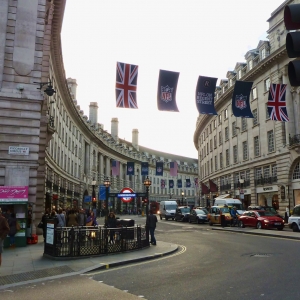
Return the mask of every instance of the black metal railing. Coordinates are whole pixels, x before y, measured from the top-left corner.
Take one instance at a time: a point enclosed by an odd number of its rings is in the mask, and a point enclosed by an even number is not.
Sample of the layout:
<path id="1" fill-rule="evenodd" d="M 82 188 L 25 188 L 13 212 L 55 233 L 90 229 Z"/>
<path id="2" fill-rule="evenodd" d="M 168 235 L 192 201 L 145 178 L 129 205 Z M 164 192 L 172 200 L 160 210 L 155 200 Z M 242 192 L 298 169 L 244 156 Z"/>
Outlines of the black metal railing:
<path id="1" fill-rule="evenodd" d="M 67 258 L 85 256 L 97 256 L 115 253 L 130 251 L 144 248 L 149 246 L 149 239 L 147 239 L 145 226 L 139 226 L 116 228 L 106 228 L 102 226 L 89 227 L 84 226 L 80 227 L 58 227 L 53 229 L 54 231 L 53 244 L 51 240 L 47 242 L 47 236 L 44 248 L 44 254 L 54 257 Z"/>
<path id="2" fill-rule="evenodd" d="M 234 183 L 234 188 L 236 189 L 241 188 L 245 188 L 250 186 L 250 179 L 246 180 L 245 179 L 243 183 L 238 182 Z"/>
<path id="3" fill-rule="evenodd" d="M 255 179 L 255 185 L 260 185 L 269 184 L 276 183 L 277 181 L 277 176 L 274 176 L 270 177 L 262 177 L 258 179 Z"/>
<path id="4" fill-rule="evenodd" d="M 227 183 L 227 184 L 220 185 L 220 190 L 222 191 L 226 190 L 230 190 L 231 188 L 231 183 Z"/>
<path id="5" fill-rule="evenodd" d="M 294 135 L 292 138 L 289 134 L 289 146 L 298 145 L 300 144 L 300 134 L 296 134 L 298 135 Z"/>

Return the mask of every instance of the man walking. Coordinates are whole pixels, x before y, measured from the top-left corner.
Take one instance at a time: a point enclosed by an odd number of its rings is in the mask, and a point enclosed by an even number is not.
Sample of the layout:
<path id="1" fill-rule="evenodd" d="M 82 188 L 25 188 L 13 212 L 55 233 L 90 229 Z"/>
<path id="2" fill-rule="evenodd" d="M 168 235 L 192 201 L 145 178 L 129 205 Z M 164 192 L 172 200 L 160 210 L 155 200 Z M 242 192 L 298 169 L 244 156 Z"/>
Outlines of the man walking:
<path id="1" fill-rule="evenodd" d="M 156 215 L 154 215 L 152 210 L 150 210 L 150 214 L 149 214 L 146 222 L 146 226 L 148 226 L 151 237 L 150 243 L 153 245 L 156 245 L 156 240 L 154 234 L 156 226 L 157 220 L 157 219 Z"/>
<path id="2" fill-rule="evenodd" d="M 3 216 L 2 215 L 2 211 L 0 207 L 0 265 L 1 267 L 2 260 L 3 244 L 4 240 L 9 232 L 10 230 L 8 223 L 5 217 Z"/>

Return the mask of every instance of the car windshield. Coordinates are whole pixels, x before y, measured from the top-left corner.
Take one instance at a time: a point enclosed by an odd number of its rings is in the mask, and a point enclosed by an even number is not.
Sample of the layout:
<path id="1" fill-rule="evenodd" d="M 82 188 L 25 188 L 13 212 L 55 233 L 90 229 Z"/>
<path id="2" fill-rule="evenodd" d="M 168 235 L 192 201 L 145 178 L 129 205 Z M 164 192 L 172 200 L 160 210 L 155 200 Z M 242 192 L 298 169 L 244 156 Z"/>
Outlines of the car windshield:
<path id="1" fill-rule="evenodd" d="M 177 206 L 175 205 L 166 205 L 165 208 L 166 206 L 166 210 L 176 210 Z"/>
<path id="2" fill-rule="evenodd" d="M 259 216 L 274 216 L 274 214 L 270 211 L 261 211 L 257 212 Z"/>
<path id="3" fill-rule="evenodd" d="M 229 213 L 229 208 L 228 207 L 224 207 L 219 209 L 224 213 Z"/>
<path id="4" fill-rule="evenodd" d="M 181 208 L 181 212 L 184 213 L 189 213 L 190 212 L 190 208 Z"/>
<path id="5" fill-rule="evenodd" d="M 229 203 L 228 202 L 228 206 L 232 207 L 236 207 L 238 211 L 239 210 L 243 210 L 242 205 L 243 204 Z"/>
<path id="6" fill-rule="evenodd" d="M 195 210 L 196 214 L 207 214 L 206 211 L 198 209 Z"/>

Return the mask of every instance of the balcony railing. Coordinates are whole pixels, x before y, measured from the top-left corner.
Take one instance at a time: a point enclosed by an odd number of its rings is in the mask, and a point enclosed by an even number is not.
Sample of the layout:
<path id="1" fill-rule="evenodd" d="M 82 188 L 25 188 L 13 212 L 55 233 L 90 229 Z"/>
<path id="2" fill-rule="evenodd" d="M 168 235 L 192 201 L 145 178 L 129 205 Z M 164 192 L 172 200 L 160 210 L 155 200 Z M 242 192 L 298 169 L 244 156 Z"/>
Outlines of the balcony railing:
<path id="1" fill-rule="evenodd" d="M 221 191 L 230 190 L 231 188 L 231 183 L 226 183 L 228 184 L 220 185 L 220 189 Z"/>
<path id="2" fill-rule="evenodd" d="M 289 134 L 289 146 L 299 145 L 300 143 L 300 134 L 296 134 L 298 135 L 294 135 L 292 138 Z"/>
<path id="3" fill-rule="evenodd" d="M 262 185 L 276 183 L 277 181 L 277 176 L 272 176 L 274 177 L 264 177 L 264 178 L 262 177 L 258 179 L 255 179 L 255 185 Z"/>
<path id="4" fill-rule="evenodd" d="M 245 179 L 243 184 L 239 183 L 241 182 L 234 183 L 234 189 L 243 188 L 250 187 L 250 179 L 246 180 Z"/>

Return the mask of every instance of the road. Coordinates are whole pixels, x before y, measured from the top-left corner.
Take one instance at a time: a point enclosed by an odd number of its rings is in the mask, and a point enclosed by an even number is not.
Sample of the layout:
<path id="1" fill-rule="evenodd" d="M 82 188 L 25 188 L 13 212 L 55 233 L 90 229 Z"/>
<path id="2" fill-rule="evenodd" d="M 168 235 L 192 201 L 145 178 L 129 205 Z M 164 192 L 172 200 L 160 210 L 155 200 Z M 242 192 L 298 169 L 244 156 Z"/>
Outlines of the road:
<path id="1" fill-rule="evenodd" d="M 98 299 L 108 299 L 101 291 L 114 288 L 116 299 L 126 299 L 124 295 L 129 299 L 142 298 L 150 300 L 195 299 L 249 299 L 253 300 L 260 299 L 300 299 L 300 293 L 298 287 L 298 263 L 300 241 L 241 234 L 211 230 L 210 226 L 161 220 L 158 224 L 156 239 L 181 245 L 180 251 L 172 255 L 155 260 L 95 272 L 73 278 L 67 278 L 55 281 L 37 284 L 32 290 L 28 284 L 27 289 L 39 295 L 49 295 L 45 291 L 51 284 L 55 286 L 60 295 L 64 295 L 63 299 L 82 299 L 85 294 L 87 298 L 97 291 Z M 22 290 L 26 292 L 26 286 L 12 289 L 11 296 Z M 135 217 L 137 223 L 145 221 L 140 218 Z M 30 299 L 48 299 L 47 297 Z M 76 297 L 76 292 L 83 297 Z M 83 284 L 74 284 L 79 281 Z M 72 291 L 73 296 L 69 297 Z"/>

